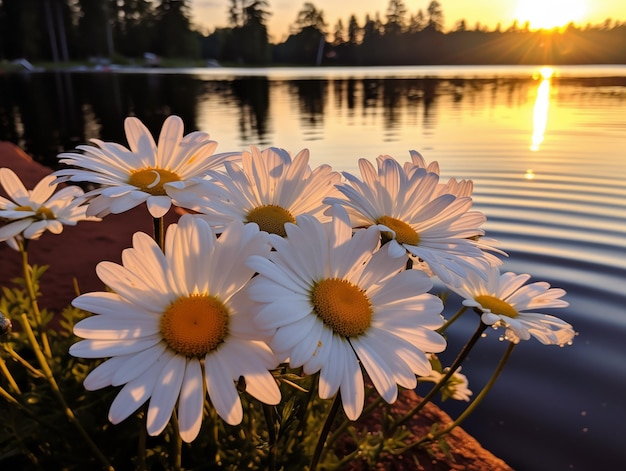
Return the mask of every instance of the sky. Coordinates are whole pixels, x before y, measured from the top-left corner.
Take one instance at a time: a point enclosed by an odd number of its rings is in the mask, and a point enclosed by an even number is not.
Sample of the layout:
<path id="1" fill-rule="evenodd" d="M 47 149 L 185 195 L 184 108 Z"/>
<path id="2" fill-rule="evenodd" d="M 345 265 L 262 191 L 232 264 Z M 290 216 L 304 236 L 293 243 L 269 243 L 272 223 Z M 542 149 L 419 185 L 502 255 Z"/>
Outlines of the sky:
<path id="1" fill-rule="evenodd" d="M 626 22 L 626 0 L 438 0 L 443 10 L 446 30 L 453 29 L 458 20 L 464 19 L 468 28 L 473 30 L 477 22 L 491 30 L 499 23 L 506 30 L 517 19 L 520 26 L 529 20 L 531 28 L 562 26 L 572 21 L 581 27 L 588 23 L 599 24 L 608 18 L 622 22 Z M 345 28 L 351 15 L 355 15 L 359 24 L 363 25 L 366 13 L 373 16 L 378 12 L 383 21 L 390 0 L 269 0 L 269 9 L 272 14 L 269 19 L 268 26 L 271 42 L 277 43 L 283 41 L 289 35 L 289 26 L 294 24 L 298 14 L 306 1 L 310 1 L 318 10 L 322 10 L 330 32 L 340 18 Z M 193 17 L 192 21 L 204 32 L 209 33 L 217 27 L 228 26 L 228 16 L 229 0 L 190 0 Z M 425 13 L 431 0 L 403 0 L 410 14 L 414 14 L 420 9 Z"/>

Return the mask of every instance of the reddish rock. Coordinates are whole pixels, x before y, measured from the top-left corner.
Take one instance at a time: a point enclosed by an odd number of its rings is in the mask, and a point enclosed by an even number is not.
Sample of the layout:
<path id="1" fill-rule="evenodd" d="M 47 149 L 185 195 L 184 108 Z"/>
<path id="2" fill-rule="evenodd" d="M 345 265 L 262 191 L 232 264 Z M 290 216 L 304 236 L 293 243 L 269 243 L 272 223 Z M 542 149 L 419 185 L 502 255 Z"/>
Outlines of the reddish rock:
<path id="1" fill-rule="evenodd" d="M 48 265 L 49 269 L 43 276 L 40 287 L 41 293 L 40 306 L 58 312 L 69 305 L 76 296 L 73 281 L 76 277 L 80 292 L 99 291 L 105 288 L 95 273 L 96 264 L 104 259 L 120 263 L 122 250 L 132 245 L 132 234 L 137 231 L 153 234 L 153 221 L 144 204 L 122 214 L 106 216 L 101 222 L 80 222 L 75 226 L 65 226 L 63 232 L 57 235 L 46 232 L 37 240 L 29 242 L 29 263 L 39 265 Z M 20 178 L 29 191 L 45 176 L 51 173 L 50 169 L 36 162 L 15 145 L 7 142 L 0 142 L 0 167 L 10 167 Z M 6 243 L 0 243 L 0 286 L 12 286 L 11 279 L 21 276 L 22 271 L 19 253 L 10 248 Z M 0 186 L 0 194 L 6 198 L 6 194 Z M 170 218 L 172 222 L 175 217 L 172 210 Z"/>
<path id="2" fill-rule="evenodd" d="M 381 455 L 379 462 L 371 468 L 364 460 L 354 461 L 349 467 L 349 471 L 387 471 L 391 470 L 398 471 L 514 471 L 505 462 L 481 446 L 479 442 L 460 427 L 456 427 L 444 438 L 448 449 L 446 454 L 436 443 L 427 444 L 424 448 L 417 448 L 398 455 Z M 442 429 L 453 423 L 450 416 L 433 403 L 428 403 L 414 419 L 407 422 L 406 426 L 410 431 L 413 437 L 422 438 L 428 434 L 433 424 L 439 424 Z M 414 391 L 401 389 L 397 401 L 390 407 L 394 417 L 400 417 L 412 409 L 421 399 Z M 372 413 L 369 417 L 359 419 L 356 424 L 357 428 L 361 431 L 375 432 L 380 426 L 381 410 Z M 350 449 L 350 443 L 346 443 L 346 448 Z"/>

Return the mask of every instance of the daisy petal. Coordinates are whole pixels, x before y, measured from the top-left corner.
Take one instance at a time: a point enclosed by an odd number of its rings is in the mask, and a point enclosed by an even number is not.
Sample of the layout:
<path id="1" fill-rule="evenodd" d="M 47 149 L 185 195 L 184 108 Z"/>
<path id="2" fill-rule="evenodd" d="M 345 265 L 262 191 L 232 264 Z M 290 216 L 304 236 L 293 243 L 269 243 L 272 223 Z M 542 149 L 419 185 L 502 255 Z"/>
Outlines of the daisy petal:
<path id="1" fill-rule="evenodd" d="M 113 323 L 108 316 L 92 316 L 79 321 L 74 327 L 74 332 L 76 335 L 86 339 L 111 340 L 137 339 L 155 335 L 159 332 L 159 324 L 157 318 L 116 318 Z"/>
<path id="2" fill-rule="evenodd" d="M 219 416 L 226 422 L 231 425 L 238 425 L 241 421 L 243 417 L 243 411 L 240 399 L 230 372 L 226 366 L 218 360 L 218 356 L 212 355 L 207 355 L 205 359 L 205 375 L 207 388 L 211 401 Z"/>
<path id="3" fill-rule="evenodd" d="M 21 200 L 28 199 L 30 194 L 14 171 L 8 168 L 0 168 L 0 183 L 4 188 L 6 192 L 18 205 L 22 204 Z"/>
<path id="4" fill-rule="evenodd" d="M 162 369 L 169 358 L 164 356 L 156 362 L 140 376 L 129 382 L 121 389 L 112 403 L 109 412 L 109 422 L 116 424 L 124 420 L 128 417 L 150 398 L 154 390 L 157 379 Z"/>
<path id="5" fill-rule="evenodd" d="M 171 207 L 171 198 L 168 196 L 152 196 L 146 199 L 147 206 L 150 213 L 153 218 L 161 218 L 168 212 Z"/>
<path id="6" fill-rule="evenodd" d="M 329 356 L 333 359 L 332 363 L 324 365 L 320 371 L 319 384 L 319 396 L 323 399 L 327 399 L 333 397 L 337 392 L 340 386 L 345 369 L 346 357 L 350 354 L 350 346 L 346 340 L 334 334 L 329 347 L 331 351 Z"/>
<path id="7" fill-rule="evenodd" d="M 245 378 L 246 390 L 251 395 L 264 403 L 274 405 L 280 402 L 281 394 L 275 379 L 268 370 L 279 366 L 272 352 L 267 345 L 261 342 L 239 341 L 232 341 L 220 351 L 223 363 L 227 364 L 233 378 L 238 378 L 242 376 Z"/>
<path id="8" fill-rule="evenodd" d="M 131 150 L 137 154 L 146 156 L 155 154 L 156 144 L 149 131 L 143 123 L 138 119 L 134 117 L 127 117 L 124 122 L 125 133 Z M 145 162 L 151 166 L 155 163 L 153 162 Z"/>
<path id="9" fill-rule="evenodd" d="M 182 357 L 178 355 L 172 355 L 168 362 L 163 366 L 157 379 L 155 385 L 148 409 L 146 425 L 148 433 L 153 436 L 161 433 L 169 421 L 175 405 L 180 393 L 182 383 L 186 369 L 186 360 Z"/>
<path id="10" fill-rule="evenodd" d="M 190 359 L 187 363 L 181 389 L 178 410 L 179 429 L 181 437 L 185 442 L 189 443 L 195 439 L 199 433 L 202 421 L 203 413 L 204 396 L 203 375 L 199 361 L 195 359 Z"/>
<path id="11" fill-rule="evenodd" d="M 165 343 L 160 343 L 150 348 L 136 354 L 132 354 L 113 358 L 124 358 L 124 363 L 118 367 L 117 371 L 114 372 L 111 378 L 111 385 L 118 386 L 131 381 L 143 373 L 162 357 L 166 349 Z"/>
<path id="12" fill-rule="evenodd" d="M 127 359 L 124 355 L 118 357 L 114 357 L 102 363 L 95 368 L 88 374 L 83 383 L 86 390 L 91 391 L 97 390 L 109 386 L 113 384 L 112 378 L 118 369 L 123 366 Z"/>
<path id="13" fill-rule="evenodd" d="M 89 358 L 97 358 L 108 357 L 140 352 L 157 344 L 160 340 L 160 336 L 152 336 L 150 337 L 145 337 L 129 340 L 82 340 L 72 345 L 69 350 L 69 353 L 76 357 Z"/>
<path id="14" fill-rule="evenodd" d="M 356 357 L 352 351 L 348 351 L 346 360 L 344 363 L 344 369 L 343 378 L 341 384 L 341 396 L 343 408 L 349 420 L 357 420 L 363 409 L 365 395 L 363 377 L 359 363 Z"/>
<path id="15" fill-rule="evenodd" d="M 351 344 L 354 350 L 377 390 L 386 402 L 391 403 L 395 402 L 397 395 L 397 386 L 392 377 L 389 373 L 390 369 L 377 352 L 365 339 L 352 339 Z"/>

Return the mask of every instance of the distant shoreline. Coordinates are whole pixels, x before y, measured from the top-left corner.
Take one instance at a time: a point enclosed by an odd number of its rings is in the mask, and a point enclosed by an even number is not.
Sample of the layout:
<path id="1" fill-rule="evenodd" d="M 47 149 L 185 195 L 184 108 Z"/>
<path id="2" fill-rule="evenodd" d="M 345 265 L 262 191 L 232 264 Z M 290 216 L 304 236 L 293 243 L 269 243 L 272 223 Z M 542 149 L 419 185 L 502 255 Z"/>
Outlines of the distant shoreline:
<path id="1" fill-rule="evenodd" d="M 97 73 L 150 74 L 203 74 L 213 76 L 233 75 L 238 76 L 267 76 L 282 75 L 297 77 L 302 76 L 313 77 L 318 76 L 339 75 L 344 72 L 351 76 L 358 76 L 360 71 L 370 76 L 373 71 L 380 71 L 382 76 L 415 77 L 419 75 L 444 78 L 457 73 L 466 73 L 473 70 L 478 76 L 502 73 L 508 75 L 526 75 L 536 73 L 540 68 L 548 67 L 554 70 L 556 76 L 567 76 L 571 75 L 596 77 L 619 76 L 626 76 L 626 64 L 561 64 L 557 65 L 545 64 L 467 64 L 407 65 L 367 65 L 359 66 L 326 64 L 318 66 L 272 64 L 267 66 L 221 65 L 203 66 L 194 60 L 186 64 L 168 65 L 157 67 L 147 67 L 139 65 L 125 65 L 115 64 L 101 65 L 68 63 L 56 64 L 33 64 L 31 69 L 26 69 L 17 65 L 0 63 L 0 73 L 45 73 L 52 72 Z M 422 74 L 415 74 L 417 70 Z"/>

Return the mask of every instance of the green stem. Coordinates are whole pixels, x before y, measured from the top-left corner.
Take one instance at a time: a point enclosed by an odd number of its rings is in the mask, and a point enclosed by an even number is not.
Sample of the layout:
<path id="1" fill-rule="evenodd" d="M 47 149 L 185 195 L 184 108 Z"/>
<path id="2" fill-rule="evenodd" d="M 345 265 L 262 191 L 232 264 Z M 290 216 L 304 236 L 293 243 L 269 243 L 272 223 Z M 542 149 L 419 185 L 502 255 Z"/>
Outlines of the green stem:
<path id="1" fill-rule="evenodd" d="M 310 465 L 309 471 L 316 471 L 318 465 L 323 451 L 325 442 L 341 404 L 339 393 L 338 391 L 334 398 L 334 399 L 319 437 Z"/>
<path id="2" fill-rule="evenodd" d="M 11 346 L 3 345 L 4 349 L 13 359 L 19 363 L 25 368 L 34 376 L 40 378 L 45 378 L 45 375 L 39 370 L 32 365 L 26 360 L 19 355 Z"/>
<path id="3" fill-rule="evenodd" d="M 319 373 L 315 373 L 314 375 L 310 375 L 299 384 L 289 381 L 281 380 L 282 384 L 289 384 L 289 391 L 294 394 L 298 406 L 294 408 L 293 414 L 299 425 L 294 436 L 299 437 L 306 436 L 307 430 L 307 418 L 313 414 L 314 403 L 313 398 L 317 396 L 318 389 Z M 294 374 L 303 375 L 301 367 L 296 369 L 288 369 L 287 365 L 280 365 L 284 372 L 288 371 Z M 303 445 L 299 442 L 299 446 Z"/>
<path id="4" fill-rule="evenodd" d="M 437 330 L 438 333 L 443 334 L 449 326 L 453 324 L 467 309 L 467 307 L 466 306 L 462 306 L 457 312 L 438 329 Z"/>
<path id="5" fill-rule="evenodd" d="M 327 447 L 331 447 L 333 443 L 334 443 L 350 424 L 352 422 L 346 418 L 333 432 L 330 436 L 327 441 Z M 383 402 L 383 398 L 381 396 L 377 396 L 363 411 L 360 418 L 366 417 Z"/>
<path id="6" fill-rule="evenodd" d="M 493 386 L 502 371 L 512 352 L 516 344 L 509 342 L 509 345 L 501 358 L 492 375 L 481 391 L 459 417 L 446 428 L 435 433 L 430 433 L 424 437 L 403 449 L 403 452 L 420 445 L 425 442 L 429 441 L 433 441 L 450 432 L 456 427 L 460 425 L 476 408 L 484 398 Z"/>
<path id="7" fill-rule="evenodd" d="M 48 428 L 58 434 L 62 434 L 62 431 L 48 422 L 44 421 L 41 417 L 34 413 L 15 398 L 6 390 L 0 386 L 0 397 L 2 397 L 10 403 L 17 407 L 19 410 L 27 415 L 32 419 L 38 423 Z"/>
<path id="8" fill-rule="evenodd" d="M 22 406 L 10 393 L 0 386 L 0 396 L 4 397 L 7 401 L 19 407 L 23 407 Z"/>
<path id="9" fill-rule="evenodd" d="M 0 370 L 7 380 L 11 389 L 17 394 L 22 394 L 20 389 L 8 368 L 4 359 L 0 355 Z"/>
<path id="10" fill-rule="evenodd" d="M 21 314 L 22 324 L 43 372 L 48 382 L 55 397 L 61 406 L 67 418 L 76 428 L 94 454 L 107 470 L 112 470 L 114 469 L 99 449 L 91 439 L 66 402 L 55 379 L 45 356 L 35 337 L 26 314 Z"/>
<path id="11" fill-rule="evenodd" d="M 211 416 L 211 423 L 213 424 L 212 431 L 212 440 L 208 443 L 213 443 L 215 446 L 215 452 L 212 457 L 214 466 L 221 462 L 221 445 L 219 439 L 219 428 L 218 421 L 220 419 L 216 411 L 213 407 L 209 407 L 209 412 Z"/>
<path id="12" fill-rule="evenodd" d="M 147 471 L 147 464 L 146 460 L 147 452 L 147 427 L 146 423 L 147 411 L 147 406 L 144 404 L 142 407 L 142 411 L 137 415 L 140 421 L 140 425 L 138 433 L 138 449 L 137 454 L 138 458 L 137 471 Z"/>
<path id="13" fill-rule="evenodd" d="M 354 460 L 358 457 L 361 450 L 358 447 L 357 449 L 343 457 L 334 467 L 333 469 L 344 470 L 342 469 L 347 469 L 347 465 L 353 464 Z"/>
<path id="14" fill-rule="evenodd" d="M 42 324 L 43 324 L 41 313 L 38 303 L 37 296 L 35 292 L 32 276 L 32 268 L 29 264 L 28 260 L 27 239 L 20 246 L 21 257 L 25 283 L 27 291 L 29 296 L 37 330 L 42 343 L 44 353 L 48 359 L 52 358 L 51 350 L 48 338 Z"/>
<path id="15" fill-rule="evenodd" d="M 12 404 L 35 420 L 39 422 L 37 416 L 13 397 L 10 393 L 0 386 L 0 396 L 5 398 L 8 402 Z M 16 431 L 13 427 L 10 427 L 13 436 L 16 442 L 19 442 L 21 446 L 20 447 L 23 452 L 34 465 L 38 463 L 37 459 L 23 443 L 20 433 Z M 13 443 L 12 449 L 15 450 L 15 443 Z M 8 429 L 8 423 L 7 426 Z"/>
<path id="16" fill-rule="evenodd" d="M 158 218 L 153 218 L 154 239 L 163 252 L 164 249 L 164 235 L 165 231 L 164 226 L 164 217 Z"/>
<path id="17" fill-rule="evenodd" d="M 277 453 L 277 437 L 274 414 L 274 407 L 263 403 L 263 408 L 264 416 L 268 433 L 269 448 L 268 461 L 268 471 L 276 471 Z"/>
<path id="18" fill-rule="evenodd" d="M 450 377 L 454 374 L 474 346 L 481 337 L 484 331 L 488 326 L 481 321 L 477 329 L 460 352 L 448 370 L 441 379 L 424 397 L 421 402 L 395 422 L 392 427 L 392 430 L 401 425 L 420 411 L 447 382 Z"/>
<path id="19" fill-rule="evenodd" d="M 172 462 L 173 470 L 178 471 L 182 470 L 182 441 L 179 428 L 176 411 L 174 410 L 172 414 L 171 420 L 172 432 L 173 436 L 171 437 L 172 447 Z"/>

